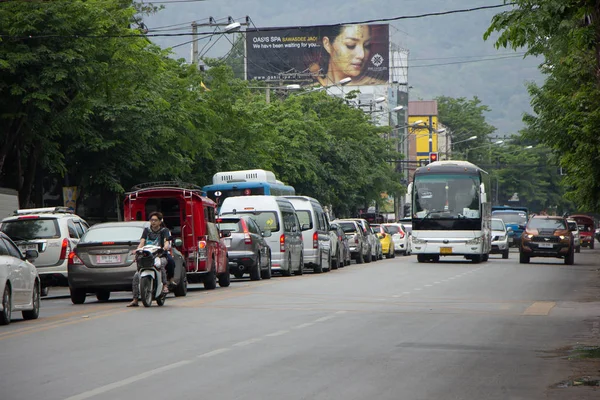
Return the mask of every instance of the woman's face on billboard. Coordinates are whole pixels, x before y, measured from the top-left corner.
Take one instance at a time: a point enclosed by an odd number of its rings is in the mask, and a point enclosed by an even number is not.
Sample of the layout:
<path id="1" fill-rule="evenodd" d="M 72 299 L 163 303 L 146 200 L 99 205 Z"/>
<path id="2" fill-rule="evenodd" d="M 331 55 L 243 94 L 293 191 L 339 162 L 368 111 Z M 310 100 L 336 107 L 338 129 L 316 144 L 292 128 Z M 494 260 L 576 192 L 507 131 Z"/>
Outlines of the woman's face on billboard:
<path id="1" fill-rule="evenodd" d="M 339 35 L 332 41 L 326 36 L 323 43 L 326 50 L 330 56 L 328 74 L 333 74 L 337 80 L 347 77 L 356 77 L 360 75 L 366 62 L 369 58 L 371 45 L 371 39 L 370 30 L 368 25 L 354 25 L 344 27 Z"/>

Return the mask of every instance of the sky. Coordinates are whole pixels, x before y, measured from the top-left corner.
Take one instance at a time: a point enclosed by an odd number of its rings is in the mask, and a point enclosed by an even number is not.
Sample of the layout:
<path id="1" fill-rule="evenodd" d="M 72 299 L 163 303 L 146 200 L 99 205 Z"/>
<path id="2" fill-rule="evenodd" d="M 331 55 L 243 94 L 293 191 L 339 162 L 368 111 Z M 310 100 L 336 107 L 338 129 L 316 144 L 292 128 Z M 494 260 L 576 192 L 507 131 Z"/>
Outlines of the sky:
<path id="1" fill-rule="evenodd" d="M 492 110 L 486 114 L 487 122 L 496 127 L 498 136 L 514 134 L 524 127 L 522 120 L 523 113 L 532 113 L 526 86 L 528 82 L 543 83 L 543 77 L 537 68 L 541 61 L 535 58 L 523 58 L 524 50 L 496 49 L 494 43 L 495 33 L 487 42 L 482 39 L 494 15 L 511 7 L 500 8 L 415 18 L 403 18 L 392 21 L 381 21 L 390 24 L 390 41 L 409 51 L 409 100 L 429 100 L 439 96 L 471 99 L 476 96 Z M 375 23 L 383 19 L 406 17 L 503 4 L 503 0 L 345 0 L 310 0 L 291 2 L 268 0 L 163 0 L 164 9 L 143 20 L 152 33 L 190 33 L 192 22 L 207 23 L 210 17 L 223 24 L 230 17 L 239 22 L 244 22 L 246 16 L 250 17 L 251 27 L 279 27 L 361 22 L 371 20 Z M 229 35 L 214 35 L 199 42 L 199 53 L 209 57 L 223 57 L 230 49 Z M 163 48 L 171 47 L 175 57 L 189 60 L 191 52 L 190 36 L 153 38 Z M 198 32 L 210 32 L 221 28 L 200 27 Z"/>

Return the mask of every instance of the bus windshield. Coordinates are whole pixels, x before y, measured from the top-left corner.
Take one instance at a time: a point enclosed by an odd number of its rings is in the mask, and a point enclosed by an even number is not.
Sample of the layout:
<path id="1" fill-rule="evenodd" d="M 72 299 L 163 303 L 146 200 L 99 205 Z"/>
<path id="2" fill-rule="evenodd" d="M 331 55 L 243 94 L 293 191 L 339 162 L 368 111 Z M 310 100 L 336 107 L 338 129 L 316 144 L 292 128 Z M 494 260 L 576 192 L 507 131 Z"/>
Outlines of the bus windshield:
<path id="1" fill-rule="evenodd" d="M 480 179 L 478 175 L 458 174 L 425 174 L 415 176 L 413 189 L 414 193 L 414 199 L 413 208 L 414 218 L 421 219 L 481 219 L 479 191 Z"/>

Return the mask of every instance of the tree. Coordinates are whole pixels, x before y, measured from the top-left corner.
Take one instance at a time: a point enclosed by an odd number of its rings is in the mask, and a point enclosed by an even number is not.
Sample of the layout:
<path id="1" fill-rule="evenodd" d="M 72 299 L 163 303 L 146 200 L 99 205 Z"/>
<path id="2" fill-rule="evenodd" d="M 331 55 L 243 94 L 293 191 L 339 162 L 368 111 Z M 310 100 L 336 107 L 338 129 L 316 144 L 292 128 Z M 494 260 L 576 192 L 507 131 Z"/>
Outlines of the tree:
<path id="1" fill-rule="evenodd" d="M 527 115 L 523 118 L 527 125 L 526 136 L 548 146 L 554 153 L 560 164 L 567 172 L 566 182 L 570 191 L 566 195 L 584 211 L 600 211 L 600 140 L 597 134 L 597 127 L 600 123 L 600 3 L 590 0 L 517 0 L 515 8 L 495 16 L 484 38 L 488 39 L 495 30 L 501 33 L 495 43 L 497 47 L 527 48 L 527 55 L 543 57 L 543 64 L 539 67 L 547 77 L 542 87 L 531 83 L 528 87 L 535 115 Z"/>

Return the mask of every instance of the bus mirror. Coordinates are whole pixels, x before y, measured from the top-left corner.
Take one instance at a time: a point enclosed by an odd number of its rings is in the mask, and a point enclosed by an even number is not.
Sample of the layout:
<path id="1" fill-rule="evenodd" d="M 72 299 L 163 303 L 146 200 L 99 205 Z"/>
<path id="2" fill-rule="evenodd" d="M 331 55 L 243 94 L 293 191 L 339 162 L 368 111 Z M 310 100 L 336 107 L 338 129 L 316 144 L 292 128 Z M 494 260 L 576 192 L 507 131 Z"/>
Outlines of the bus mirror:
<path id="1" fill-rule="evenodd" d="M 414 182 L 410 182 L 407 188 L 407 195 L 410 197 L 412 195 L 413 183 Z"/>

